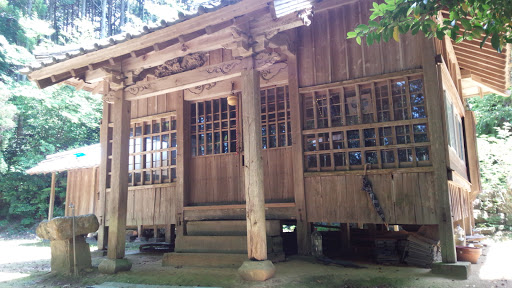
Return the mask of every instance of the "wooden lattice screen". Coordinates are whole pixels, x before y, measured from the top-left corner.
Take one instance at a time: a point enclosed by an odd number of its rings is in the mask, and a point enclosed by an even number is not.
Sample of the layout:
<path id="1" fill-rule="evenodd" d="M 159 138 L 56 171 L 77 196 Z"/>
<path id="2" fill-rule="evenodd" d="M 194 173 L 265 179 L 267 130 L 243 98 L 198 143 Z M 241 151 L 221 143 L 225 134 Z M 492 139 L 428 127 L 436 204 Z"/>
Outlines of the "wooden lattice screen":
<path id="1" fill-rule="evenodd" d="M 304 127 L 303 134 L 306 171 L 358 170 L 363 168 L 365 164 L 370 164 L 372 168 L 392 168 L 426 166 L 431 165 L 430 156 L 430 146 L 422 75 L 415 75 L 404 77 L 351 84 L 335 83 L 304 88 L 300 90 L 303 99 L 304 119 Z"/>

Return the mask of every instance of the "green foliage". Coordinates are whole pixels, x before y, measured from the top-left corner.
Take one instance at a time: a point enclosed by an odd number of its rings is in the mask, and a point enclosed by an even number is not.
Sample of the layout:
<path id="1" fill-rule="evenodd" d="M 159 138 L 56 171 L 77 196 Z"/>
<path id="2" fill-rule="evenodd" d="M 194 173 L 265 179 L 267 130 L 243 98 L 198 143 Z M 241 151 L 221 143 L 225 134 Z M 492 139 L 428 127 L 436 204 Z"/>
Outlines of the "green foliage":
<path id="1" fill-rule="evenodd" d="M 503 128 L 497 128 L 497 136 L 491 136 L 483 135 L 478 138 L 478 150 L 480 162 L 480 167 L 482 182 L 482 193 L 478 196 L 482 202 L 482 207 L 487 211 L 493 213 L 501 212 L 502 213 L 512 213 L 512 148 L 512 134 L 511 130 L 512 126 L 510 123 L 504 123 Z"/>
<path id="2" fill-rule="evenodd" d="M 10 172 L 6 173 L 0 173 L 0 205 L 0 215 L 5 217 L 4 221 L 15 222 L 19 222 L 23 226 L 28 227 L 48 217 L 48 213 L 50 190 L 48 187 L 51 180 L 51 175 L 28 175 L 22 172 Z M 65 177 L 58 175 L 56 182 L 56 192 L 54 216 L 64 216 L 64 206 L 66 186 Z"/>
<path id="3" fill-rule="evenodd" d="M 498 134 L 496 127 L 503 127 L 505 122 L 512 122 L 512 97 L 505 97 L 493 94 L 489 94 L 481 98 L 474 97 L 467 100 L 475 114 L 477 121 L 476 131 L 477 129 L 477 135 L 482 135 L 497 136 Z"/>
<path id="4" fill-rule="evenodd" d="M 373 3 L 372 13 L 367 25 L 361 24 L 352 31 L 347 33 L 348 38 L 355 38 L 360 45 L 361 39 L 365 38 L 368 45 L 384 40 L 386 42 L 392 38 L 399 42 L 399 34 L 404 34 L 410 31 L 414 35 L 421 31 L 428 37 L 436 37 L 442 40 L 445 35 L 451 38 L 457 43 L 466 40 L 479 40 L 482 47 L 485 42 L 490 41 L 493 48 L 500 52 L 507 43 L 512 43 L 512 6 L 509 0 L 442 0 L 438 1 L 418 0 L 386 0 L 382 3 Z M 449 15 L 446 19 L 440 20 L 439 11 L 447 11 Z"/>

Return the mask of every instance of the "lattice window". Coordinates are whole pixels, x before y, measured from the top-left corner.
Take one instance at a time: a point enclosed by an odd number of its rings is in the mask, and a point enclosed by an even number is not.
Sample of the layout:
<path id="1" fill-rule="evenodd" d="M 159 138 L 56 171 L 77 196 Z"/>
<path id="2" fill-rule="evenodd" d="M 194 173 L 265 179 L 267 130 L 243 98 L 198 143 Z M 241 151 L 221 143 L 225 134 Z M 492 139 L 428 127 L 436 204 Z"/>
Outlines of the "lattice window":
<path id="1" fill-rule="evenodd" d="M 264 149 L 291 146 L 291 134 L 290 111 L 290 103 L 289 99 L 288 86 L 282 86 L 260 90 L 261 100 L 261 114 L 262 136 L 262 148 Z"/>
<path id="2" fill-rule="evenodd" d="M 431 165 L 430 156 L 430 145 L 426 117 L 422 75 L 357 84 L 323 87 L 316 90 L 312 88 L 302 89 L 301 94 L 303 98 L 304 116 L 304 152 L 306 171 L 345 170 L 363 169 L 364 165 L 369 164 L 374 168 L 392 168 L 426 166 Z"/>
<path id="3" fill-rule="evenodd" d="M 463 161 L 465 161 L 464 142 L 463 130 L 462 125 L 462 120 L 455 107 L 450 99 L 450 95 L 445 92 L 446 118 L 447 123 L 448 139 L 448 143 L 450 147 L 454 149 L 458 157 Z"/>
<path id="4" fill-rule="evenodd" d="M 237 106 L 229 106 L 226 98 L 217 99 L 191 103 L 191 149 L 192 156 L 200 156 L 237 152 Z"/>
<path id="5" fill-rule="evenodd" d="M 130 127 L 129 166 L 129 185 L 134 186 L 147 185 L 174 182 L 176 178 L 177 137 L 176 126 L 176 116 L 168 114 L 154 117 L 149 117 L 142 121 L 133 120 Z"/>

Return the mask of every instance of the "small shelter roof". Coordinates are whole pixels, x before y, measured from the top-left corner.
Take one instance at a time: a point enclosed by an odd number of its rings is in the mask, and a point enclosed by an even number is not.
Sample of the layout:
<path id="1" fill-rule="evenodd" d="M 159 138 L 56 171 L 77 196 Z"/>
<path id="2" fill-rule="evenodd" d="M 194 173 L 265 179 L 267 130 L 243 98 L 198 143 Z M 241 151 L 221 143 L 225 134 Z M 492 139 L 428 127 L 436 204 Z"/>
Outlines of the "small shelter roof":
<path id="1" fill-rule="evenodd" d="M 73 149 L 66 151 L 53 154 L 46 156 L 46 159 L 37 164 L 38 165 L 26 171 L 29 174 L 40 174 L 56 172 L 60 172 L 73 169 L 88 168 L 95 167 L 100 165 L 100 159 L 101 149 L 100 144 L 94 144 L 92 145 Z"/>

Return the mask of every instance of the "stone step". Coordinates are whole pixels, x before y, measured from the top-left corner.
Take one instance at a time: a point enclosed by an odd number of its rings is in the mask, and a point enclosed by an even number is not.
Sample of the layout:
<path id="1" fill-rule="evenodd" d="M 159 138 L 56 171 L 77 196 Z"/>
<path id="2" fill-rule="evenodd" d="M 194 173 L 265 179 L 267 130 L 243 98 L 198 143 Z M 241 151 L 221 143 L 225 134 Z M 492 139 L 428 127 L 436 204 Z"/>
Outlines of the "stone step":
<path id="1" fill-rule="evenodd" d="M 178 253 L 175 252 L 171 253 L 165 253 L 162 260 L 162 266 L 184 266 L 207 267 L 235 268 L 239 268 L 243 262 L 247 260 L 247 254 L 236 254 L 214 253 Z M 285 256 L 283 252 L 279 253 L 268 253 L 268 259 L 274 262 L 281 262 L 285 260 Z"/>
<path id="2" fill-rule="evenodd" d="M 242 220 L 226 220 L 224 221 L 190 221 L 186 223 L 186 227 L 187 235 L 192 236 L 246 236 L 247 232 L 247 226 L 246 221 Z M 266 228 L 267 236 L 279 236 L 281 232 L 282 228 L 279 220 L 266 220 Z"/>
<path id="3" fill-rule="evenodd" d="M 178 236 L 176 239 L 175 252 L 184 253 L 219 253 L 242 254 L 247 253 L 247 236 Z M 278 236 L 267 236 L 267 249 L 268 253 L 278 253 L 283 252 L 283 244 L 282 237 Z"/>

